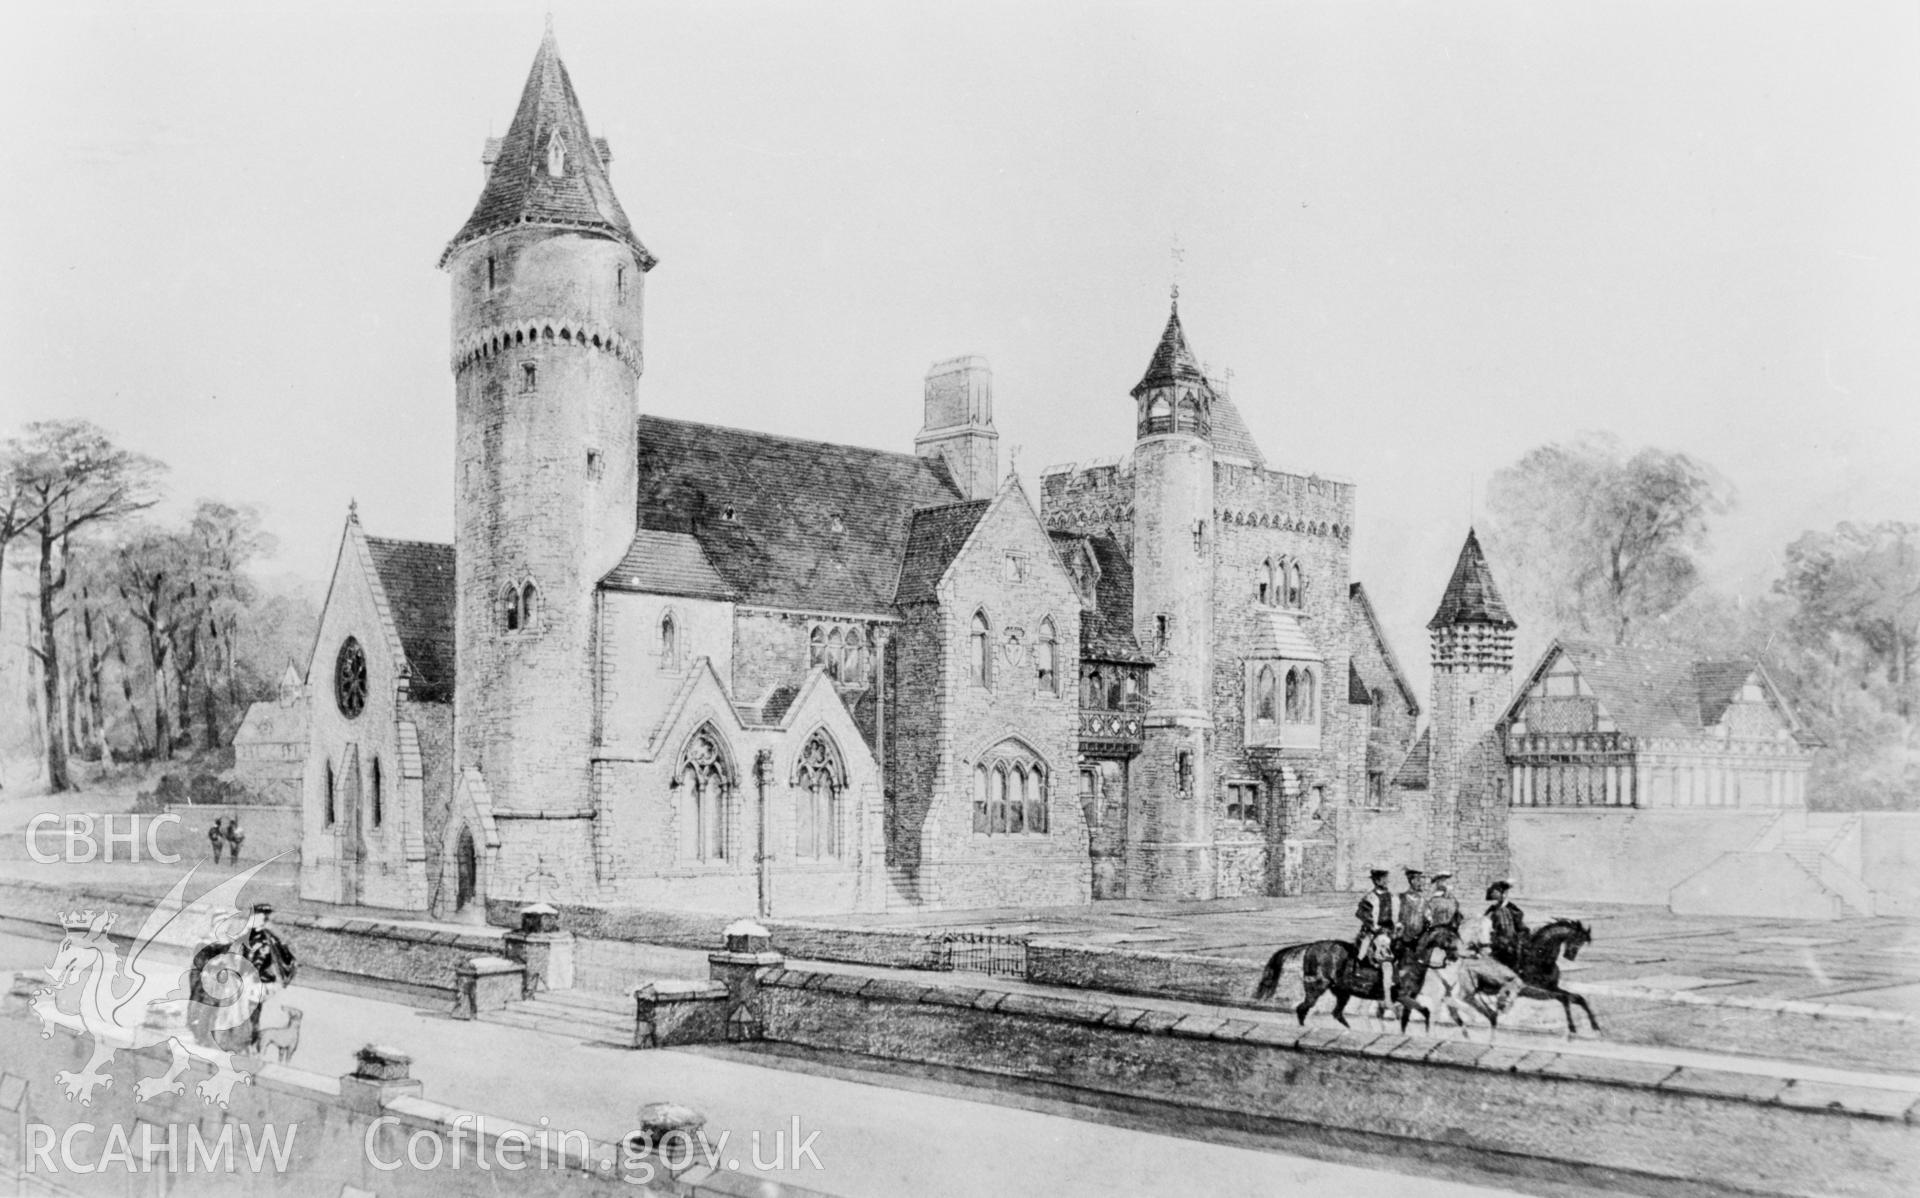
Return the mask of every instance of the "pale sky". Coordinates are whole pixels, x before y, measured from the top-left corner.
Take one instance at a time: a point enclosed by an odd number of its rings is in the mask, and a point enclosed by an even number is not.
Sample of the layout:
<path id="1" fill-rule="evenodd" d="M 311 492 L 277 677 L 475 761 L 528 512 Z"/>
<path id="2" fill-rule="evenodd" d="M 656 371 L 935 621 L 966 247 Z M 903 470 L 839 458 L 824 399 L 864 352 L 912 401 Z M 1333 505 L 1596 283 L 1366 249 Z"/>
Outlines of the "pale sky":
<path id="1" fill-rule="evenodd" d="M 1355 563 L 1410 665 L 1471 514 L 1475 485 L 1534 445 L 1594 429 L 1703 456 L 1738 487 L 1740 506 L 1718 526 L 1715 580 L 1751 592 L 1793 535 L 1843 519 L 1920 518 L 1920 6 L 1911 3 L 985 4 L 552 3 L 560 47 L 594 132 L 611 139 L 615 190 L 659 265 L 648 278 L 646 411 L 906 451 L 920 422 L 921 379 L 933 360 L 980 352 L 993 364 L 998 428 L 1031 484 L 1044 464 L 1124 453 L 1132 437 L 1130 390 L 1152 353 L 1175 270 L 1195 351 L 1233 374 L 1233 394 L 1271 461 L 1359 484 Z M 504 131 L 540 39 L 545 3 L 44 5 L 12 10 L 0 56 L 0 325 L 12 350 L 0 381 L 0 423 L 81 414 L 170 464 L 176 503 L 204 495 L 262 505 L 283 549 L 268 569 L 324 578 L 350 497 L 377 534 L 450 540 L 453 423 L 446 280 L 434 263 L 479 196 L 483 139 Z"/>

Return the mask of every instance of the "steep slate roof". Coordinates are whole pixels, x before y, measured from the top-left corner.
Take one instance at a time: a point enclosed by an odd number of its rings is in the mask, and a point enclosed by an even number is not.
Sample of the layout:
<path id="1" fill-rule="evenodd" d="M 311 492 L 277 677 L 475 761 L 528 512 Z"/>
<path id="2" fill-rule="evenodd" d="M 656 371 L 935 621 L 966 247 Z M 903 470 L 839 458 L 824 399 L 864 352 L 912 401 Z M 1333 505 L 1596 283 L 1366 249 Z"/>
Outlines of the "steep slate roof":
<path id="1" fill-rule="evenodd" d="M 1118 542 L 1107 536 L 1054 531 L 1050 534 L 1059 557 L 1065 562 L 1076 548 L 1083 545 L 1092 554 L 1097 573 L 1094 588 L 1094 607 L 1081 610 L 1081 656 L 1085 660 L 1128 663 L 1150 663 L 1152 659 L 1142 650 L 1134 633 L 1133 567 Z"/>
<path id="2" fill-rule="evenodd" d="M 1395 787 L 1424 790 L 1429 788 L 1431 764 L 1431 727 L 1424 730 L 1409 751 L 1393 781 Z"/>
<path id="3" fill-rule="evenodd" d="M 908 539 L 910 513 L 919 508 L 954 504 L 962 497 L 943 464 L 909 455 L 777 436 L 645 415 L 638 419 L 638 528 L 691 536 L 715 573 L 742 603 L 821 612 L 886 612 L 894 601 Z"/>
<path id="4" fill-rule="evenodd" d="M 609 589 L 722 600 L 734 599 L 737 593 L 720 577 L 697 540 L 690 535 L 642 528 L 637 530 L 624 559 L 602 578 L 600 585 Z"/>
<path id="5" fill-rule="evenodd" d="M 1411 714 L 1417 717 L 1421 709 L 1419 702 L 1410 685 L 1386 636 L 1363 585 L 1355 580 L 1349 587 L 1350 606 L 1357 609 L 1363 617 L 1402 696 Z"/>
<path id="6" fill-rule="evenodd" d="M 1198 360 L 1189 347 L 1179 317 L 1176 299 L 1173 304 L 1168 321 L 1144 375 L 1131 394 L 1137 396 L 1147 389 L 1182 382 L 1209 385 Z"/>
<path id="7" fill-rule="evenodd" d="M 1265 460 L 1236 406 L 1224 390 L 1216 388 L 1211 408 L 1211 441 L 1218 453 L 1244 458 L 1256 467 L 1264 468 Z"/>
<path id="8" fill-rule="evenodd" d="M 637 239 L 608 179 L 603 144 L 592 138 L 549 27 L 538 50 L 512 122 L 501 141 L 476 208 L 440 257 L 442 266 L 458 247 L 501 230 L 526 225 L 567 229 L 609 238 L 630 246 L 643 270 L 651 268 L 656 260 Z M 548 141 L 557 132 L 565 152 L 563 175 L 556 178 L 547 174 Z"/>
<path id="9" fill-rule="evenodd" d="M 1756 670 L 1756 663 L 1750 660 L 1699 661 L 1693 666 L 1702 724 L 1708 726 L 1717 724 L 1736 695 Z"/>
<path id="10" fill-rule="evenodd" d="M 365 540 L 411 670 L 409 698 L 425 702 L 450 702 L 454 694 L 455 672 L 454 614 L 455 600 L 455 553 L 452 545 L 369 537 Z"/>
<path id="11" fill-rule="evenodd" d="M 1508 628 L 1516 627 L 1501 597 L 1474 530 L 1470 529 L 1438 608 L 1428 624 L 1429 630 L 1459 624 L 1487 624 Z"/>
<path id="12" fill-rule="evenodd" d="M 1753 660 L 1694 661 L 1690 656 L 1674 651 L 1562 640 L 1556 645 L 1576 669 L 1620 731 L 1634 737 L 1696 735 L 1716 725 L 1749 677 L 1763 669 Z M 1554 657 L 1551 650 L 1527 682 L 1529 688 Z M 1796 722 L 1790 711 L 1780 710 L 1781 718 L 1792 728 Z"/>
<path id="13" fill-rule="evenodd" d="M 938 583 L 990 505 L 992 500 L 975 500 L 916 510 L 912 514 L 894 602 L 902 604 L 935 601 Z"/>

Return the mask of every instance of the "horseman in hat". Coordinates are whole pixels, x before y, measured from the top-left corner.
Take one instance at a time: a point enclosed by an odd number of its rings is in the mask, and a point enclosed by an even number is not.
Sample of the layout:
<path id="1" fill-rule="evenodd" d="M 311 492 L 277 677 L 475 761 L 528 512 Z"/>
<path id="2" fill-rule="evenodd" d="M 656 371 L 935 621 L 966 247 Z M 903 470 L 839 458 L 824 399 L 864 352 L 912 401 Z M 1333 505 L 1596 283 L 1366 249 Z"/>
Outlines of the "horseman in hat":
<path id="1" fill-rule="evenodd" d="M 1484 915 L 1490 925 L 1490 948 L 1495 959 L 1512 969 L 1519 969 L 1519 956 L 1527 934 L 1524 912 L 1510 901 L 1508 895 L 1513 886 L 1512 880 L 1500 879 L 1489 885 L 1486 896 L 1491 903 Z"/>
<path id="2" fill-rule="evenodd" d="M 216 940 L 203 946 L 195 955 L 189 973 L 189 1025 L 198 1041 L 233 1052 L 251 1049 L 257 1041 L 262 1008 L 270 993 L 291 983 L 296 969 L 293 952 L 270 926 L 271 904 L 257 903 L 243 928 L 228 940 Z M 240 1008 L 233 1015 L 221 1016 L 219 1010 L 226 1007 Z"/>
<path id="3" fill-rule="evenodd" d="M 1462 920 L 1462 912 L 1458 902 L 1450 893 L 1451 872 L 1442 870 L 1434 873 L 1431 880 L 1432 890 L 1425 903 L 1425 922 L 1430 927 L 1443 926 L 1458 934 Z"/>
<path id="4" fill-rule="evenodd" d="M 1404 958 L 1418 942 L 1427 929 L 1425 878 L 1423 870 L 1409 867 L 1403 870 L 1408 888 L 1398 896 L 1394 944 L 1396 958 Z"/>
<path id="5" fill-rule="evenodd" d="M 1382 979 L 1382 1002 L 1391 1001 L 1395 935 L 1398 925 L 1400 902 L 1387 886 L 1391 871 L 1374 867 L 1370 872 L 1372 887 L 1360 900 L 1355 913 L 1361 925 L 1355 943 L 1356 960 L 1378 966 Z"/>

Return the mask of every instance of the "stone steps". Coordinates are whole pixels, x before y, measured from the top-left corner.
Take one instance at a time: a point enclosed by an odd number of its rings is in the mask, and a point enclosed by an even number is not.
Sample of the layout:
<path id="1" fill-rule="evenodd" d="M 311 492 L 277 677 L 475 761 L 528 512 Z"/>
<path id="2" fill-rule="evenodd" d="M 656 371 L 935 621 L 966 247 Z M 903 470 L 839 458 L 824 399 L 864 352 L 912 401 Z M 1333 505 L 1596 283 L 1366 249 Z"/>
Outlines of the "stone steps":
<path id="1" fill-rule="evenodd" d="M 489 1012 L 481 1017 L 485 1021 L 546 1032 L 584 1041 L 631 1045 L 634 1029 L 634 1016 L 630 1007 L 623 1013 L 593 1005 L 553 1001 L 548 995 L 540 998 L 515 1003 L 499 1011 Z"/>

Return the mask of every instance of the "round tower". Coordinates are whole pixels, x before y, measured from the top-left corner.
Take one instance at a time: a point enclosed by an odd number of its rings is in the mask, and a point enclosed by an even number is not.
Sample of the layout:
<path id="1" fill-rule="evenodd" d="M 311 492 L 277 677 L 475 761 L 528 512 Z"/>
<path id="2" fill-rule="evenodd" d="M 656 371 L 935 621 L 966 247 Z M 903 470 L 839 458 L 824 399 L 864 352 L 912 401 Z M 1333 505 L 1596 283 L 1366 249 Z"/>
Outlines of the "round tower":
<path id="1" fill-rule="evenodd" d="M 637 384 L 642 371 L 643 278 L 655 260 L 635 236 L 607 178 L 607 145 L 591 137 L 549 28 L 506 136 L 487 144 L 485 187 L 472 215 L 441 256 L 452 285 L 452 367 L 457 387 L 455 768 L 483 774 L 496 815 L 526 813 L 539 819 L 504 818 L 491 898 L 530 899 L 589 897 L 594 883 L 591 829 L 597 581 L 624 556 L 635 531 Z"/>
<path id="2" fill-rule="evenodd" d="M 1212 817 L 1206 751 L 1211 722 L 1213 452 L 1210 440 L 1214 393 L 1184 336 L 1176 301 L 1145 375 L 1135 389 L 1137 442 L 1132 455 L 1134 608 L 1138 639 L 1154 660 L 1138 779 L 1143 798 L 1130 833 L 1136 838 L 1129 894 L 1143 898 L 1210 898 L 1215 884 Z"/>
<path id="3" fill-rule="evenodd" d="M 1496 725 L 1512 696 L 1513 637 L 1517 625 L 1508 612 L 1474 531 L 1470 529 L 1438 608 L 1428 625 L 1432 644 L 1432 685 L 1430 790 L 1434 805 L 1427 849 L 1429 866 L 1453 869 L 1468 886 L 1485 883 L 1505 873 L 1508 867 L 1507 798 L 1502 789 L 1506 773 Z"/>

